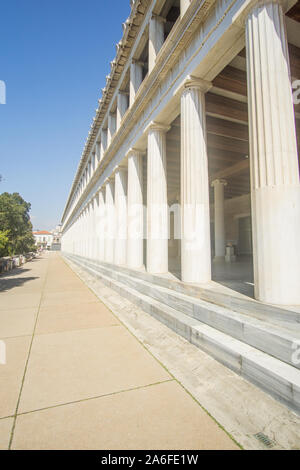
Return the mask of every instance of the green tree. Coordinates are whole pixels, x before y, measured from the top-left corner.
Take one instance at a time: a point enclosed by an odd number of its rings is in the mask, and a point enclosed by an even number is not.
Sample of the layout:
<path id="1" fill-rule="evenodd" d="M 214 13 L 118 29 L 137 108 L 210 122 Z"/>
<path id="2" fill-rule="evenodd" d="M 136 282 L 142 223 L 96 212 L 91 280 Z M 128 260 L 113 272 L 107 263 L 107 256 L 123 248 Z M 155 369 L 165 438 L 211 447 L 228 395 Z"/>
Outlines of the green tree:
<path id="1" fill-rule="evenodd" d="M 7 231 L 1 231 L 0 229 L 0 257 L 7 255 L 5 254 L 7 253 L 9 240 L 8 235 L 9 232 Z"/>
<path id="2" fill-rule="evenodd" d="M 34 249 L 34 238 L 32 234 L 32 225 L 30 221 L 29 210 L 30 212 L 31 205 L 22 198 L 19 193 L 13 193 L 11 194 L 6 192 L 0 195 L 0 231 L 5 232 L 8 239 L 4 253 L 2 256 L 7 255 L 11 255 L 25 253 Z"/>

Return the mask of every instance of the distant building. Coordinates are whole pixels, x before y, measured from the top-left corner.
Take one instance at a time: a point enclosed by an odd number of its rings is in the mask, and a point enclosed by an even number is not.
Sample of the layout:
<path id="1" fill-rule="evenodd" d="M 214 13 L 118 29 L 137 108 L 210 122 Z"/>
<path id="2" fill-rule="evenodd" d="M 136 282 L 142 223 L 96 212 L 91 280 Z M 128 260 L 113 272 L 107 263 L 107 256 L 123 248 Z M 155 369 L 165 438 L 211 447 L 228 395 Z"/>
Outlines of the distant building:
<path id="1" fill-rule="evenodd" d="M 51 249 L 54 250 L 59 251 L 61 248 L 61 224 L 58 224 L 55 229 L 51 230 L 52 236 L 53 234 L 53 239 Z"/>
<path id="2" fill-rule="evenodd" d="M 53 250 L 60 250 L 61 248 L 61 225 L 57 225 L 55 229 L 50 230 L 52 231 L 47 231 L 41 230 L 33 231 L 33 235 L 35 239 L 35 244 L 36 246 L 44 249 Z"/>
<path id="3" fill-rule="evenodd" d="M 47 231 L 35 231 L 34 230 L 33 235 L 35 239 L 35 245 L 39 248 L 47 249 L 50 250 L 53 242 L 53 235 L 51 232 Z"/>

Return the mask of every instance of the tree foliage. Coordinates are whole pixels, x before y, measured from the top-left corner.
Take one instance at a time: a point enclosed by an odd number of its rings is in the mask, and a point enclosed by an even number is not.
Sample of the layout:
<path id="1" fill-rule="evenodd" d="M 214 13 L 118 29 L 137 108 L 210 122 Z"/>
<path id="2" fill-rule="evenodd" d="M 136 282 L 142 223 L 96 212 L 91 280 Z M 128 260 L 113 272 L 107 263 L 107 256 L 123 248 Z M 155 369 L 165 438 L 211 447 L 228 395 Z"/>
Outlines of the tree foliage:
<path id="1" fill-rule="evenodd" d="M 8 249 L 9 240 L 8 235 L 9 232 L 7 231 L 1 231 L 0 229 L 0 257 L 5 255 Z"/>
<path id="2" fill-rule="evenodd" d="M 0 244 L 0 255 L 3 256 L 25 253 L 34 249 L 34 238 L 32 234 L 32 225 L 30 221 L 29 210 L 30 212 L 31 205 L 22 198 L 19 193 L 13 193 L 11 194 L 6 192 L 0 195 L 0 232 L 4 233 L 8 240 L 4 245 L 5 245 L 2 249 Z"/>

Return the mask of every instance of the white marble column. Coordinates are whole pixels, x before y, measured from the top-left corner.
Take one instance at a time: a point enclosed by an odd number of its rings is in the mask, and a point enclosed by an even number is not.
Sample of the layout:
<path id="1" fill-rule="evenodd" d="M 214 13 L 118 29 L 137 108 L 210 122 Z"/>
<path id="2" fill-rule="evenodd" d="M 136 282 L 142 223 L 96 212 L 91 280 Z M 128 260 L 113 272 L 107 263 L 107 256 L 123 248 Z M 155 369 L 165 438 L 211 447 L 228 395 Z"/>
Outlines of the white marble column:
<path id="1" fill-rule="evenodd" d="M 123 91 L 119 91 L 117 98 L 117 102 L 116 121 L 116 126 L 117 130 L 119 129 L 121 122 L 122 119 L 129 105 L 129 97 L 127 92 Z"/>
<path id="2" fill-rule="evenodd" d="M 80 222 L 80 213 L 77 219 L 76 226 L 76 250 L 75 254 L 78 255 L 80 254 Z"/>
<path id="3" fill-rule="evenodd" d="M 190 4 L 190 0 L 180 0 L 180 16 L 183 17 Z"/>
<path id="4" fill-rule="evenodd" d="M 148 53 L 149 59 L 149 74 L 155 65 L 155 61 L 158 54 L 164 42 L 164 28 L 165 18 L 155 15 L 154 14 L 150 20 L 149 27 L 149 55 Z"/>
<path id="5" fill-rule="evenodd" d="M 119 167 L 115 173 L 115 207 L 116 219 L 114 256 L 114 260 L 115 264 L 122 265 L 126 265 L 127 255 L 127 170 L 123 167 Z"/>
<path id="6" fill-rule="evenodd" d="M 92 202 L 91 200 L 88 204 L 88 219 L 87 226 L 88 240 L 87 238 L 88 245 L 88 249 L 87 254 L 88 258 L 92 258 L 92 240 L 93 236 L 92 217 L 92 211 L 93 209 Z"/>
<path id="7" fill-rule="evenodd" d="M 93 259 L 98 259 L 98 248 L 97 229 L 98 207 L 98 195 L 95 195 L 93 198 Z"/>
<path id="8" fill-rule="evenodd" d="M 81 212 L 80 217 L 80 253 L 79 251 L 80 256 L 83 256 L 83 234 L 84 236 L 83 231 L 83 222 L 84 214 L 85 213 Z"/>
<path id="9" fill-rule="evenodd" d="M 93 153 L 92 151 L 91 162 L 92 168 L 91 175 L 93 176 L 94 173 L 96 168 L 96 155 L 95 150 Z"/>
<path id="10" fill-rule="evenodd" d="M 99 234 L 98 230 L 99 220 L 99 195 L 97 192 L 94 198 L 94 251 L 93 258 L 97 260 L 99 260 Z"/>
<path id="11" fill-rule="evenodd" d="M 128 154 L 128 230 L 127 253 L 127 266 L 134 269 L 141 269 L 143 266 L 143 157 L 141 152 L 132 148 Z"/>
<path id="12" fill-rule="evenodd" d="M 85 214 L 84 209 L 81 214 L 81 223 L 80 240 L 81 240 L 80 245 L 80 255 L 83 256 L 84 256 L 84 223 Z"/>
<path id="13" fill-rule="evenodd" d="M 82 256 L 85 257 L 86 255 L 86 235 L 87 237 L 86 230 L 86 209 L 85 207 L 83 211 L 82 224 Z"/>
<path id="14" fill-rule="evenodd" d="M 106 224 L 106 215 L 105 196 L 105 192 L 104 188 L 101 188 L 98 194 L 98 209 L 97 226 L 96 233 L 97 231 L 98 251 L 98 258 L 101 262 L 105 260 L 105 246 Z"/>
<path id="15" fill-rule="evenodd" d="M 87 256 L 87 251 L 86 253 L 87 247 L 87 234 L 86 230 L 87 222 L 87 211 L 86 206 L 83 211 L 83 222 L 82 229 L 83 227 L 82 234 L 82 238 L 83 242 L 82 244 L 83 248 L 83 252 L 82 256 L 85 257 Z"/>
<path id="16" fill-rule="evenodd" d="M 221 261 L 225 259 L 225 247 L 226 243 L 225 236 L 225 225 L 224 202 L 224 188 L 227 184 L 226 180 L 222 179 L 215 179 L 211 184 L 214 188 L 214 220 L 215 242 L 215 252 L 214 261 Z"/>
<path id="17" fill-rule="evenodd" d="M 86 209 L 84 209 L 82 215 L 82 230 L 81 234 L 82 238 L 82 255 L 83 257 L 86 256 L 86 251 L 85 253 L 86 247 Z"/>
<path id="18" fill-rule="evenodd" d="M 77 249 L 76 254 L 80 256 L 81 252 L 81 212 L 78 217 L 77 230 Z"/>
<path id="19" fill-rule="evenodd" d="M 96 194 L 95 196 L 94 194 L 93 203 L 94 210 L 93 217 L 93 237 L 94 241 L 93 254 L 93 259 L 95 259 L 97 260 L 99 256 L 98 253 L 98 248 L 99 250 L 98 243 L 97 229 L 98 217 L 98 211 L 99 205 L 98 207 L 99 202 L 98 198 L 98 194 Z"/>
<path id="20" fill-rule="evenodd" d="M 288 53 L 284 16 L 281 5 L 277 3 L 261 2 L 251 12 L 246 21 L 247 78 L 248 84 L 249 130 L 252 212 L 255 296 L 257 300 L 277 304 L 300 304 L 300 195 L 298 159 Z"/>
<path id="21" fill-rule="evenodd" d="M 133 103 L 135 98 L 135 96 L 143 80 L 143 63 L 135 60 L 132 60 L 130 68 L 130 96 L 129 94 L 130 107 Z"/>
<path id="22" fill-rule="evenodd" d="M 98 141 L 96 142 L 95 153 L 95 167 L 96 169 L 100 160 L 101 150 L 101 145 L 100 141 Z"/>
<path id="23" fill-rule="evenodd" d="M 85 255 L 88 259 L 89 255 L 89 238 L 90 234 L 89 225 L 89 217 L 90 215 L 89 204 L 87 204 L 86 211 L 86 245 L 86 253 Z"/>
<path id="24" fill-rule="evenodd" d="M 182 221 L 181 262 L 182 278 L 183 282 L 204 283 L 211 280 L 211 257 L 210 234 L 209 195 L 208 167 L 206 137 L 205 92 L 212 86 L 209 82 L 191 77 L 186 83 L 181 98 L 181 213 Z"/>
<path id="25" fill-rule="evenodd" d="M 114 253 L 115 231 L 115 217 L 114 194 L 114 183 L 112 179 L 110 179 L 106 182 L 105 191 L 105 195 L 106 223 L 105 246 L 105 261 L 109 263 L 114 263 Z"/>
<path id="26" fill-rule="evenodd" d="M 107 147 L 107 136 L 108 132 L 107 129 L 101 129 L 100 136 L 101 134 L 100 149 L 100 161 L 101 161 L 103 157 Z"/>
<path id="27" fill-rule="evenodd" d="M 168 272 L 168 212 L 167 189 L 166 154 L 166 133 L 170 128 L 158 123 L 152 123 L 147 127 L 148 139 L 147 168 L 147 271 L 151 273 L 164 273 Z"/>
<path id="28" fill-rule="evenodd" d="M 114 113 L 109 113 L 108 117 L 108 121 L 107 138 L 107 146 L 108 148 L 116 131 L 116 114 Z"/>

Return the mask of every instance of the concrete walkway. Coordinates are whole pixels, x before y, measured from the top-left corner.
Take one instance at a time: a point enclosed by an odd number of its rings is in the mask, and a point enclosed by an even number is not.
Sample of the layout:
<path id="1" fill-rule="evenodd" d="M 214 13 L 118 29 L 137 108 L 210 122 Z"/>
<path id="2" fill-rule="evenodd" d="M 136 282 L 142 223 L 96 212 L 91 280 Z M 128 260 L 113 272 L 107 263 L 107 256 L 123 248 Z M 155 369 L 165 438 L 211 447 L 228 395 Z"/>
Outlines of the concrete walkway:
<path id="1" fill-rule="evenodd" d="M 6 364 L 0 366 L 0 449 L 234 449 L 239 448 L 231 439 L 178 382 L 158 360 L 154 358 L 117 318 L 89 289 L 57 253 L 48 253 L 7 275 L 0 277 L 0 339 L 6 344 Z"/>

